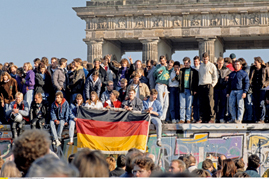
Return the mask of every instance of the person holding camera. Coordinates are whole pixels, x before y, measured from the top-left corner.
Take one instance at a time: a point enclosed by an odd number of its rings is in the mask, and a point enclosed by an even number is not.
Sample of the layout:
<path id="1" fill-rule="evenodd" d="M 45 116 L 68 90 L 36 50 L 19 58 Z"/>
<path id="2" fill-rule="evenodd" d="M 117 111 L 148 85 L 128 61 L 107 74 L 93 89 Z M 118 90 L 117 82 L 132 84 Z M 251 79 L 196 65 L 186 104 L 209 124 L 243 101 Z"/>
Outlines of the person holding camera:
<path id="1" fill-rule="evenodd" d="M 136 93 L 135 89 L 131 88 L 128 93 L 128 99 L 122 102 L 122 108 L 123 108 L 129 111 L 141 111 L 143 108 L 143 104 L 142 100 L 136 97 Z"/>
<path id="2" fill-rule="evenodd" d="M 6 113 L 9 117 L 10 119 L 12 132 L 13 138 L 17 138 L 20 134 L 21 135 L 23 127 L 24 127 L 26 121 L 29 121 L 29 117 L 28 119 L 29 113 L 29 106 L 27 102 L 23 100 L 23 95 L 21 92 L 17 92 L 15 96 L 15 101 L 11 102 L 8 109 Z"/>

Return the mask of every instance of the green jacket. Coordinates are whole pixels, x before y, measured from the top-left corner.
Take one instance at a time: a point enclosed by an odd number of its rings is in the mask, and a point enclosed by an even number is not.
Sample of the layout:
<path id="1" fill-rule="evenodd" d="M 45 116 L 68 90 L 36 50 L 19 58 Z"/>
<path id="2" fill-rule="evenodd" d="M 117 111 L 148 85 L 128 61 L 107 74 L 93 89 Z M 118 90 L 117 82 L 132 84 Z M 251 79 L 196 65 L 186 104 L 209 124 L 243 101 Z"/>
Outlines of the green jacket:
<path id="1" fill-rule="evenodd" d="M 170 72 L 165 66 L 161 66 L 160 64 L 158 65 L 157 65 L 155 70 L 154 75 L 156 79 L 155 84 L 159 83 L 163 84 L 168 85 L 170 76 Z M 164 71 L 160 74 L 157 72 L 161 71 L 162 70 Z"/>

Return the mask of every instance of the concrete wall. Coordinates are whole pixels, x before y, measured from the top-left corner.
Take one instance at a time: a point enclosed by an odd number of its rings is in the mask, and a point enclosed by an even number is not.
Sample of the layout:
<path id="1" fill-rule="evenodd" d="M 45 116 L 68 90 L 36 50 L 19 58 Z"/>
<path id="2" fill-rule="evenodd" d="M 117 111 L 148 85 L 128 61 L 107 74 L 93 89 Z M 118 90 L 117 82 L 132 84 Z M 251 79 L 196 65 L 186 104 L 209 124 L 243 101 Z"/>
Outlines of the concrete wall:
<path id="1" fill-rule="evenodd" d="M 176 159 L 180 156 L 182 156 L 191 154 L 196 157 L 198 168 L 201 168 L 202 162 L 208 158 L 212 160 L 216 167 L 218 158 L 222 154 L 233 159 L 244 157 L 245 167 L 247 167 L 247 159 L 250 154 L 257 154 L 261 160 L 261 166 L 258 170 L 261 175 L 269 168 L 269 132 L 262 129 L 256 125 L 248 126 L 243 124 L 232 127 L 232 124 L 223 124 L 203 125 L 192 125 L 188 126 L 179 133 L 175 131 L 165 131 L 162 138 L 162 146 L 161 148 L 156 145 L 156 135 L 154 134 L 150 135 L 148 142 L 148 151 L 156 156 L 156 164 L 160 165 L 163 169 L 168 170 L 169 166 L 171 160 Z M 266 124 L 267 128 L 268 124 Z"/>

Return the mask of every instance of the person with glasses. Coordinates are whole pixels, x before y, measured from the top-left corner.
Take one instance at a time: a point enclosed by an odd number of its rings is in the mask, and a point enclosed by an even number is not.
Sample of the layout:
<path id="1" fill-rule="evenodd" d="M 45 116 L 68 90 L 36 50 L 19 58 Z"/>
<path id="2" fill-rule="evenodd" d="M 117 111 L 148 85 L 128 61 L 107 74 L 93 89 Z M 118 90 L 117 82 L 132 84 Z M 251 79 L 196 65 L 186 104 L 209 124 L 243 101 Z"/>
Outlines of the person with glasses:
<path id="1" fill-rule="evenodd" d="M 108 81 L 107 90 L 102 93 L 101 97 L 101 101 L 104 105 L 105 101 L 109 100 L 110 96 L 111 93 L 114 87 L 113 81 Z"/>

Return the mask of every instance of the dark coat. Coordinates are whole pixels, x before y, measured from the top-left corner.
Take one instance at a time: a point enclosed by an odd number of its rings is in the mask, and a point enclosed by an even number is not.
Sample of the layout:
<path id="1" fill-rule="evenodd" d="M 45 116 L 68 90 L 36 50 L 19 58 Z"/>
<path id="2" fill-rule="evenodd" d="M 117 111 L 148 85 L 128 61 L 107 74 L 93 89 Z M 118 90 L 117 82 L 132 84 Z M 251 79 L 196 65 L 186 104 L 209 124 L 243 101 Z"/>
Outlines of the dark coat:
<path id="1" fill-rule="evenodd" d="M 228 87 L 227 94 L 231 94 L 229 93 L 233 90 L 243 90 L 243 93 L 247 93 L 247 92 L 249 88 L 249 78 L 246 72 L 242 70 L 238 71 L 234 71 L 229 74 Z"/>
<path id="2" fill-rule="evenodd" d="M 113 72 L 116 76 L 115 82 L 115 86 L 117 86 L 118 82 L 119 82 L 121 73 L 122 73 L 123 67 L 121 68 L 115 67 L 111 61 L 109 64 L 109 67 Z M 131 72 L 130 68 L 127 67 L 126 71 L 125 72 L 125 77 L 129 82 Z"/>
<path id="3" fill-rule="evenodd" d="M 43 80 L 42 76 L 38 73 L 35 74 L 35 85 L 34 94 L 39 93 L 48 93 L 50 99 L 48 99 L 51 103 L 53 99 L 52 97 L 54 92 L 52 86 L 52 82 L 50 74 L 47 72 L 45 72 L 45 80 Z"/>
<path id="4" fill-rule="evenodd" d="M 10 104 L 11 102 L 15 100 L 15 94 L 16 94 L 18 90 L 17 89 L 17 81 L 15 79 L 11 78 L 7 83 L 3 82 L 0 82 L 0 102 L 2 102 L 2 101 L 6 104 Z"/>
<path id="5" fill-rule="evenodd" d="M 106 70 L 104 69 L 100 66 L 99 70 L 98 71 L 99 73 L 99 79 L 100 79 L 102 83 L 102 87 L 105 88 L 105 87 L 108 83 L 109 79 L 108 81 L 108 76 Z M 90 70 L 88 75 L 87 78 L 95 71 L 98 70 L 96 68 L 94 68 Z"/>
<path id="6" fill-rule="evenodd" d="M 41 111 L 43 116 L 44 116 L 46 123 L 47 124 L 49 124 L 50 119 L 48 118 L 50 118 L 50 114 L 49 103 L 47 101 L 43 100 L 41 103 Z M 37 118 L 37 112 L 36 112 L 38 107 L 37 106 L 36 102 L 34 100 L 31 105 L 30 110 L 29 116 L 30 120 L 31 121 L 36 118 Z"/>
<path id="7" fill-rule="evenodd" d="M 225 81 L 225 77 L 227 77 L 232 71 L 228 68 L 224 66 L 223 65 L 222 69 L 218 69 L 217 64 L 216 66 L 218 74 L 218 81 L 215 87 L 213 88 L 216 89 L 223 89 L 227 88 L 228 83 L 228 79 L 227 81 Z"/>
<path id="8" fill-rule="evenodd" d="M 189 88 L 192 96 L 193 95 L 195 94 L 193 93 L 198 91 L 198 87 L 199 79 L 198 71 L 192 68 L 190 68 L 189 84 Z M 185 90 L 184 85 L 184 80 L 185 72 L 186 68 L 182 68 L 180 71 L 179 75 L 176 75 L 175 79 L 178 81 L 179 81 L 179 91 L 180 93 L 184 93 Z"/>
<path id="9" fill-rule="evenodd" d="M 69 89 L 71 90 L 71 93 L 81 93 L 82 95 L 83 91 L 85 82 L 85 73 L 82 66 L 79 67 L 79 68 L 74 71 L 74 76 L 72 80 L 68 85 L 69 85 Z"/>
<path id="10" fill-rule="evenodd" d="M 90 94 L 93 90 L 94 91 L 97 93 L 98 97 L 100 97 L 101 87 L 101 81 L 98 77 L 97 83 L 96 81 L 95 86 L 93 82 L 92 76 L 89 76 L 86 81 L 85 86 L 85 95 L 86 99 L 90 99 Z"/>
<path id="11" fill-rule="evenodd" d="M 112 177 L 119 177 L 126 172 L 125 171 L 125 170 L 119 167 L 116 168 L 116 169 L 110 172 L 109 176 Z"/>
<path id="12" fill-rule="evenodd" d="M 263 65 L 262 66 L 261 68 L 262 72 L 262 86 L 257 87 L 253 87 L 252 83 L 254 75 L 256 68 L 257 67 L 253 66 L 250 68 L 249 78 L 250 88 L 249 92 L 251 92 L 253 88 L 260 89 L 267 87 L 269 84 L 269 68 Z"/>

